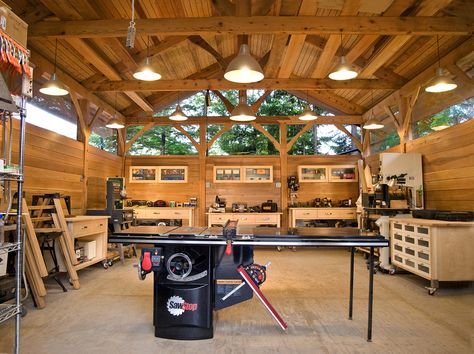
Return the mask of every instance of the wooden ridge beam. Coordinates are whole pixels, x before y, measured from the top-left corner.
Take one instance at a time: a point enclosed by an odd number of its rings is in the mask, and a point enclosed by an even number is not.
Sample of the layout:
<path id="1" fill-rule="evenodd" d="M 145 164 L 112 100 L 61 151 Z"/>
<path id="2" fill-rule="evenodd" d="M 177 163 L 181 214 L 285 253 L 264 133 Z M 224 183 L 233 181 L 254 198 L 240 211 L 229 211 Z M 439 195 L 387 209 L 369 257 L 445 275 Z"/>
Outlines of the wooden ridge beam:
<path id="1" fill-rule="evenodd" d="M 357 90 L 364 89 L 378 89 L 395 90 L 400 88 L 401 86 L 389 81 L 374 79 L 358 79 L 343 81 L 337 81 L 326 78 L 322 79 L 296 79 L 292 78 L 278 79 L 264 79 L 258 82 L 245 84 L 231 82 L 223 79 L 195 79 L 173 80 L 161 80 L 149 82 L 134 80 L 114 81 L 110 81 L 99 84 L 95 91 L 106 91 L 110 92 L 121 91 L 185 91 L 214 90 L 251 90 L 255 89 L 276 90 L 315 90 L 319 91 L 326 90 L 353 89 Z"/>
<path id="2" fill-rule="evenodd" d="M 353 124 L 358 125 L 363 123 L 361 115 L 341 115 L 339 116 L 319 116 L 313 124 Z M 250 124 L 253 122 L 231 122 L 229 116 L 198 116 L 194 117 L 189 117 L 185 125 L 190 125 L 203 123 L 205 121 L 209 124 L 225 124 L 229 123 L 236 124 Z M 298 119 L 298 116 L 257 116 L 254 122 L 260 124 L 277 124 L 280 122 L 284 122 L 288 124 L 295 124 L 299 125 L 306 124 L 305 122 Z M 142 125 L 152 123 L 156 125 L 172 125 L 177 124 L 172 122 L 166 117 L 129 117 L 126 121 L 126 125 Z"/>
<path id="3" fill-rule="evenodd" d="M 403 35 L 469 35 L 473 34 L 472 21 L 466 18 L 450 17 L 432 17 L 428 16 L 410 17 L 344 16 L 344 26 L 341 26 L 341 16 L 262 16 L 246 17 L 228 16 L 220 17 L 137 19 L 136 24 L 136 31 L 142 35 L 156 36 L 185 35 L 264 34 L 350 34 Z M 38 22 L 29 27 L 28 39 L 61 38 L 126 37 L 129 19 L 108 19 L 103 20 L 45 21 Z"/>

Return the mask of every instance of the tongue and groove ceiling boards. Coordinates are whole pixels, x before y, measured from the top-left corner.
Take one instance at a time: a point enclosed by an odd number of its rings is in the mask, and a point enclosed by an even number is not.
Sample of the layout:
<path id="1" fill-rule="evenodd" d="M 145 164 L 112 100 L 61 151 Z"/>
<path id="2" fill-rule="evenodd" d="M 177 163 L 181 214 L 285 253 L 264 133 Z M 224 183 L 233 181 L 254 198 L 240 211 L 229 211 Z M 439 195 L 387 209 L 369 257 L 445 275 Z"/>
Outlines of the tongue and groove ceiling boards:
<path id="1" fill-rule="evenodd" d="M 141 117 L 150 117 L 152 113 L 176 103 L 178 96 L 182 99 L 204 89 L 218 90 L 254 88 L 286 90 L 340 115 L 361 115 L 372 107 L 372 94 L 374 104 L 385 99 L 437 62 L 436 36 L 439 36 L 439 49 L 441 58 L 472 39 L 472 2 L 466 0 L 135 0 L 135 17 L 137 33 L 134 49 L 125 48 L 125 39 L 131 15 L 131 0 L 6 0 L 7 4 L 29 24 L 28 48 L 32 51 L 31 60 L 36 65 L 35 76 L 46 78 L 52 71 L 55 42 L 58 38 L 57 73 L 79 97 L 88 99 L 95 113 L 98 107 L 112 115 L 116 106 L 120 116 L 136 121 Z M 241 43 L 248 43 L 251 53 L 262 65 L 266 78 L 258 84 L 237 85 L 223 79 L 225 67 L 237 53 Z M 132 75 L 147 54 L 148 36 L 153 65 L 163 78 L 154 82 L 136 81 Z M 331 81 L 327 76 L 343 56 L 360 71 L 356 79 L 345 82 Z M 458 57 L 446 66 L 450 74 L 472 85 L 472 60 L 460 62 Z"/>

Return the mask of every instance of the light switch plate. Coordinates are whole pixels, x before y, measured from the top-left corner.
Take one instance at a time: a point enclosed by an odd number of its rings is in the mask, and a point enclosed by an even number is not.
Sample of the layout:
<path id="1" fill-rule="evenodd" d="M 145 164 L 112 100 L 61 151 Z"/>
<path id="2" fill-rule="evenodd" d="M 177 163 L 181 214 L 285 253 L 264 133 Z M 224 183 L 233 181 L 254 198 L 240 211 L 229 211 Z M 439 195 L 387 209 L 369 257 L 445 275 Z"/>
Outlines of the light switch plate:
<path id="1" fill-rule="evenodd" d="M 211 183 L 210 182 L 206 182 L 205 185 L 206 188 L 210 188 L 211 187 Z"/>
<path id="2" fill-rule="evenodd" d="M 281 182 L 276 182 L 275 185 L 276 188 L 281 188 Z"/>

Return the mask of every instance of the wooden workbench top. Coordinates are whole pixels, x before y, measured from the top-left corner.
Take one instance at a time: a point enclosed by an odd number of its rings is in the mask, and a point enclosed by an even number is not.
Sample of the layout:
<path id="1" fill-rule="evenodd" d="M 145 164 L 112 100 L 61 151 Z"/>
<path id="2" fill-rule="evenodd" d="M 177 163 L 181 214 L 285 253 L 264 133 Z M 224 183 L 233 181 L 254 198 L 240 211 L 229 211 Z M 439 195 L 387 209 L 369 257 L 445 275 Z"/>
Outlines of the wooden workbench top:
<path id="1" fill-rule="evenodd" d="M 470 222 L 448 221 L 441 220 L 423 219 L 417 218 L 401 217 L 390 218 L 390 222 L 398 222 L 414 224 L 420 225 L 431 226 L 435 226 L 454 227 L 452 226 L 461 227 L 474 227 L 474 222 Z"/>

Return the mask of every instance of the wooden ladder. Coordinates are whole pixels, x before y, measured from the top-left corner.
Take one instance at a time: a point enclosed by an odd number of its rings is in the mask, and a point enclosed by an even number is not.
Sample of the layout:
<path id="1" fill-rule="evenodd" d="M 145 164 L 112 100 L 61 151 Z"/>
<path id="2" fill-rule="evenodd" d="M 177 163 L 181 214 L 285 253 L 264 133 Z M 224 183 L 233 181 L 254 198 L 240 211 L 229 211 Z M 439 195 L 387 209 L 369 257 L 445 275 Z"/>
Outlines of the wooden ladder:
<path id="1" fill-rule="evenodd" d="M 44 199 L 41 205 L 28 206 L 24 198 L 22 199 L 23 217 L 26 233 L 25 241 L 26 268 L 28 279 L 31 285 L 33 296 L 38 307 L 40 308 L 45 306 L 44 298 L 46 292 L 42 278 L 48 275 L 39 244 L 37 236 L 41 234 L 50 234 L 54 233 L 58 234 L 59 248 L 63 257 L 65 266 L 69 276 L 70 281 L 74 289 L 79 289 L 80 285 L 78 276 L 74 266 L 78 262 L 75 254 L 74 247 L 64 215 L 60 198 L 54 198 L 51 203 Z"/>

